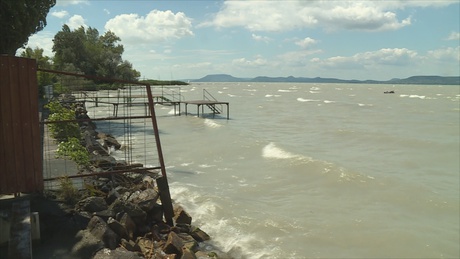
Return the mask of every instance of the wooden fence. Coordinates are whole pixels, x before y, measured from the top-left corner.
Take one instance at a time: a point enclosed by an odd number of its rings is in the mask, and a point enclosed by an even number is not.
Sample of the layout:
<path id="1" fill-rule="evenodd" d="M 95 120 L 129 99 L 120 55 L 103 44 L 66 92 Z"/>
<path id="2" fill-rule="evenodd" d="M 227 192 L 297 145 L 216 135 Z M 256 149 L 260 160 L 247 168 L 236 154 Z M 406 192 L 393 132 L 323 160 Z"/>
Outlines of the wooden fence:
<path id="1" fill-rule="evenodd" d="M 13 193 L 42 191 L 44 187 L 43 180 L 41 146 L 41 139 L 39 119 L 38 89 L 37 80 L 37 67 L 35 59 L 31 59 L 8 56 L 0 56 L 0 194 L 9 194 Z"/>

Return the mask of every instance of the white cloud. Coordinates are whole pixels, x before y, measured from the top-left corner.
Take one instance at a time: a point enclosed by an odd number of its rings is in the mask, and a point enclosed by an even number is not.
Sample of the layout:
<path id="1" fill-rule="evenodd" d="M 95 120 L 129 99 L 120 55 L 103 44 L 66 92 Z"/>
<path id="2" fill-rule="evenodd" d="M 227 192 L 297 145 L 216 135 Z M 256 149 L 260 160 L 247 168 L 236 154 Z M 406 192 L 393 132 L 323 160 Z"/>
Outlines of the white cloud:
<path id="1" fill-rule="evenodd" d="M 405 66 L 416 63 L 418 59 L 418 55 L 415 51 L 404 48 L 387 48 L 374 51 L 359 53 L 349 57 L 339 56 L 332 57 L 322 60 L 317 58 L 311 59 L 311 61 L 323 67 L 349 69 L 361 67 L 390 66 Z"/>
<path id="2" fill-rule="evenodd" d="M 44 50 L 44 55 L 50 57 L 55 56 L 52 52 L 54 33 L 50 32 L 43 31 L 41 32 L 33 35 L 29 37 L 29 39 L 28 44 L 24 47 L 29 47 L 33 49 L 38 48 L 40 48 Z M 18 54 L 25 50 L 22 48 L 17 51 Z"/>
<path id="3" fill-rule="evenodd" d="M 56 2 L 56 6 L 64 6 L 73 5 L 84 4 L 89 5 L 89 0 L 57 0 Z"/>
<path id="4" fill-rule="evenodd" d="M 458 32 L 451 32 L 451 34 L 445 39 L 448 40 L 458 40 L 456 41 L 460 40 L 460 33 Z"/>
<path id="5" fill-rule="evenodd" d="M 104 8 L 103 10 L 108 16 L 110 13 L 110 11 L 109 10 Z"/>
<path id="6" fill-rule="evenodd" d="M 428 51 L 427 55 L 427 59 L 433 61 L 453 61 L 460 62 L 460 47 L 457 46 L 456 48 L 448 47 L 450 48 L 439 49 Z"/>
<path id="7" fill-rule="evenodd" d="M 305 38 L 301 40 L 296 41 L 295 44 L 299 46 L 304 49 L 309 47 L 317 43 L 317 41 L 316 40 L 309 37 Z"/>
<path id="8" fill-rule="evenodd" d="M 410 6 L 414 7 L 443 6 L 455 3 L 457 1 L 374 1 L 370 0 L 358 1 L 315 1 L 293 0 L 291 1 L 225 1 L 222 6 L 219 12 L 215 14 L 212 20 L 200 24 L 200 26 L 212 26 L 217 28 L 234 27 L 243 27 L 250 31 L 274 31 L 291 30 L 299 28 L 304 28 L 319 27 L 328 31 L 339 30 L 339 29 L 372 31 L 395 30 L 407 26 L 411 24 L 411 17 L 398 17 L 396 11 Z"/>
<path id="9" fill-rule="evenodd" d="M 260 68 L 261 66 L 265 66 L 269 64 L 269 62 L 265 59 L 261 57 L 257 57 L 253 60 L 248 60 L 245 58 L 241 58 L 232 60 L 232 65 L 237 66 L 241 68 L 249 67 Z"/>
<path id="10" fill-rule="evenodd" d="M 58 18 L 62 18 L 61 19 L 67 16 L 68 16 L 69 13 L 67 11 L 63 10 L 61 11 L 55 11 L 50 14 L 53 16 Z"/>
<path id="11" fill-rule="evenodd" d="M 106 22 L 105 29 L 110 30 L 122 39 L 123 42 L 151 43 L 160 42 L 173 39 L 179 39 L 185 37 L 194 35 L 191 29 L 192 25 L 191 19 L 181 12 L 175 13 L 168 11 L 153 10 L 145 16 L 140 16 L 137 14 L 126 14 L 118 15 Z"/>
<path id="12" fill-rule="evenodd" d="M 271 41 L 272 40 L 268 37 L 254 34 L 252 34 L 252 38 L 257 41 L 261 41 L 267 43 Z"/>
<path id="13" fill-rule="evenodd" d="M 70 29 L 74 30 L 82 26 L 86 28 L 87 27 L 88 27 L 85 23 L 85 19 L 80 15 L 74 15 L 68 20 L 67 25 L 68 25 Z"/>

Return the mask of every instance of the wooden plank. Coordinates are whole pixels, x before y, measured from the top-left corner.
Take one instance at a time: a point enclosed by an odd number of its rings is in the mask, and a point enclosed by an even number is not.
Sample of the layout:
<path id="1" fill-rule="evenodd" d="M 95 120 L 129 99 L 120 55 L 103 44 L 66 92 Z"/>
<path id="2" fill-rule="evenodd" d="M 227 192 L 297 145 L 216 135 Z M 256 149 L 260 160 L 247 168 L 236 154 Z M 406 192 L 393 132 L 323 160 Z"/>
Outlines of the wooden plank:
<path id="1" fill-rule="evenodd" d="M 23 164 L 23 171 L 15 173 L 19 176 L 20 181 L 18 184 L 20 192 L 30 192 L 33 188 L 33 154 L 32 156 L 33 151 L 31 145 L 32 140 L 30 119 L 31 115 L 30 102 L 29 88 L 28 83 L 29 83 L 27 69 L 28 61 L 23 58 L 18 60 L 18 84 L 16 88 L 19 94 L 19 101 L 15 104 L 19 106 L 18 112 L 19 112 L 19 130 L 21 133 L 21 142 L 16 145 L 20 153 L 16 157 L 19 163 Z"/>
<path id="2" fill-rule="evenodd" d="M 3 80 L 0 80 L 0 162 L 0 194 L 7 193 L 8 180 L 7 175 L 8 170 L 7 169 L 7 162 L 6 145 L 7 117 L 5 113 L 9 111 L 6 106 L 7 102 L 3 99 L 7 99 L 8 93 L 7 94 L 8 86 L 7 84 L 8 80 L 7 65 L 7 61 L 5 57 L 0 56 L 0 78 Z"/>
<path id="3" fill-rule="evenodd" d="M 31 91 L 28 79 L 30 75 L 28 69 L 29 64 L 28 59 L 22 58 L 18 60 L 18 84 L 16 90 L 19 95 L 19 102 L 14 103 L 19 106 L 19 130 L 21 133 L 21 143 L 17 143 L 22 146 L 17 146 L 18 150 L 17 151 L 21 153 L 16 157 L 19 159 L 19 163 L 23 164 L 23 171 L 17 173 L 19 182 L 18 184 L 20 192 L 29 192 L 34 190 L 34 164 L 33 155 L 35 147 L 33 146 L 32 129 L 31 121 L 33 109 L 32 110 L 30 97 L 28 91 Z"/>
<path id="4" fill-rule="evenodd" d="M 8 258 L 23 259 L 27 259 L 32 258 L 31 231 L 30 208 L 30 200 L 21 200 L 13 203 L 12 208 L 11 219 L 10 236 L 8 250 Z"/>
<path id="5" fill-rule="evenodd" d="M 10 82 L 11 114 L 12 128 L 11 137 L 13 141 L 12 145 L 9 148 L 14 155 L 15 170 L 8 172 L 15 175 L 15 187 L 14 192 L 19 192 L 24 184 L 25 178 L 25 165 L 23 161 L 23 146 L 22 133 L 21 102 L 21 98 L 20 93 L 18 90 L 18 86 L 20 83 L 19 71 L 20 67 L 19 59 L 17 58 L 10 57 L 12 62 L 10 64 Z"/>
<path id="6" fill-rule="evenodd" d="M 42 143 L 40 126 L 39 109 L 39 94 L 37 74 L 37 65 L 35 60 L 29 60 L 28 71 L 29 69 L 29 87 L 28 91 L 30 100 L 31 115 L 30 122 L 32 126 L 31 128 L 32 136 L 33 159 L 34 165 L 33 167 L 35 184 L 34 182 L 34 191 L 43 191 L 44 188 L 43 175 Z"/>
<path id="7" fill-rule="evenodd" d="M 13 173 L 15 172 L 15 157 L 13 148 L 14 146 L 14 142 L 12 136 L 13 131 L 12 120 L 11 106 L 12 101 L 10 97 L 11 95 L 11 86 L 10 71 L 12 66 L 12 58 L 7 56 L 0 56 L 1 64 L 0 81 L 1 87 L 0 102 L 2 117 L 3 123 L 2 121 L 3 142 L 0 148 L 3 149 L 3 156 L 4 160 L 2 160 L 3 169 L 0 173 L 2 176 L 2 182 L 0 193 L 7 194 L 14 192 L 16 185 L 15 177 Z"/>

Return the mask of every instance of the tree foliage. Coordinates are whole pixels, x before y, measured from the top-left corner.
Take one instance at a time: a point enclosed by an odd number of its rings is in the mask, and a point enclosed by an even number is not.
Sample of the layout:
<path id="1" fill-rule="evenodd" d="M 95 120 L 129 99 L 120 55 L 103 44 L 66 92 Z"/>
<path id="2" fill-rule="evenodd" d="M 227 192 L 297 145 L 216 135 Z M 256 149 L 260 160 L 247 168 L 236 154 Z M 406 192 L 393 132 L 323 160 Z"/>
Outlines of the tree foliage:
<path id="1" fill-rule="evenodd" d="M 56 4 L 56 0 L 0 0 L 0 54 L 6 54 L 14 56 L 17 50 L 25 45 L 28 41 L 29 36 L 43 29 L 46 25 L 46 17 L 50 9 Z"/>
<path id="2" fill-rule="evenodd" d="M 21 53 L 21 57 L 30 58 L 35 59 L 38 67 L 46 69 L 52 69 L 52 65 L 51 58 L 47 56 L 44 55 L 44 50 L 40 48 L 36 47 L 35 49 L 28 47 Z M 44 86 L 51 85 L 55 82 L 56 78 L 57 77 L 53 74 L 44 72 L 37 71 L 37 77 L 39 89 L 39 96 L 43 98 L 44 92 Z"/>
<path id="3" fill-rule="evenodd" d="M 121 39 L 109 30 L 104 35 L 100 35 L 97 29 L 90 27 L 86 29 L 82 26 L 72 31 L 67 25 L 63 25 L 62 30 L 57 33 L 54 38 L 53 52 L 55 53 L 54 62 L 55 68 L 59 70 L 63 70 L 71 64 L 77 70 L 71 72 L 81 72 L 87 75 L 128 80 L 136 80 L 141 74 L 132 68 L 132 64 L 127 61 L 123 61 L 122 56 L 124 49 L 122 45 L 118 43 Z"/>

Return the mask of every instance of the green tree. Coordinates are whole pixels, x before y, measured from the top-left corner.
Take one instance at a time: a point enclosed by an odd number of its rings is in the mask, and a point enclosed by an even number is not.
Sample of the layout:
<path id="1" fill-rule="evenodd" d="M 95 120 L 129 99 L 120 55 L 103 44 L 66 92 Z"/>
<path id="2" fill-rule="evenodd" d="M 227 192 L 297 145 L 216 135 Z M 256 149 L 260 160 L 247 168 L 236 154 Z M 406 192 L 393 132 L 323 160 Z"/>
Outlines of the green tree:
<path id="1" fill-rule="evenodd" d="M 37 64 L 39 68 L 50 69 L 52 68 L 51 58 L 43 55 L 44 51 L 43 49 L 36 47 L 38 48 L 33 49 L 29 47 L 28 47 L 21 53 L 21 57 L 31 58 L 36 59 Z M 57 77 L 53 74 L 45 72 L 38 71 L 37 73 L 37 77 L 39 90 L 39 96 L 43 98 L 44 92 L 44 86 L 51 85 L 55 82 L 56 78 Z"/>
<path id="2" fill-rule="evenodd" d="M 25 45 L 28 41 L 29 36 L 43 29 L 46 25 L 46 17 L 50 9 L 56 4 L 56 0 L 0 0 L 0 54 L 6 54 L 14 56 L 17 50 Z"/>
<path id="3" fill-rule="evenodd" d="M 140 75 L 139 71 L 134 70 L 131 63 L 122 59 L 122 55 L 124 51 L 123 45 L 119 44 L 120 38 L 110 31 L 101 36 L 97 30 L 90 27 L 86 29 L 82 26 L 72 31 L 67 25 L 63 25 L 62 30 L 57 33 L 54 38 L 53 52 L 55 53 L 54 62 L 56 69 L 63 70 L 71 63 L 77 70 L 82 72 L 87 75 L 111 78 L 116 78 L 128 80 L 136 80 Z"/>

